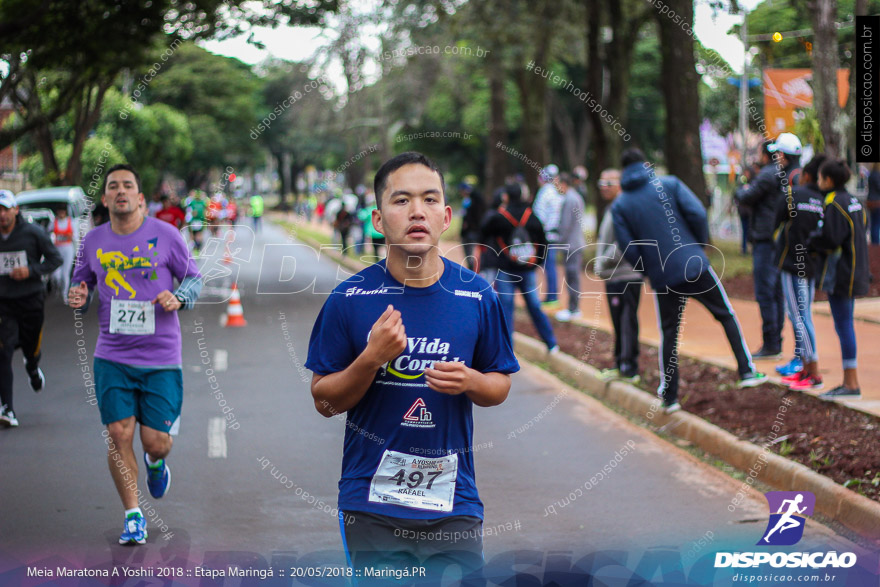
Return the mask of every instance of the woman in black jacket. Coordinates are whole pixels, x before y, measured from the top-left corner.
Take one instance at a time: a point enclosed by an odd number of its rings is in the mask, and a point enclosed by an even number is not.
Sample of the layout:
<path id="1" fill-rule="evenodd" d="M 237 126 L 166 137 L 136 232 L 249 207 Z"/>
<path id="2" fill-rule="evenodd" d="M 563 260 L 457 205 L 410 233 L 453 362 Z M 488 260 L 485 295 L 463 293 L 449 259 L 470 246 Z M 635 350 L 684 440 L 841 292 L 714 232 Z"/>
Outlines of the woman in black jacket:
<path id="1" fill-rule="evenodd" d="M 514 332 L 514 297 L 516 288 L 523 294 L 527 310 L 534 324 L 550 353 L 558 352 L 557 340 L 549 320 L 541 308 L 538 293 L 539 287 L 535 273 L 546 253 L 547 242 L 542 223 L 532 212 L 530 205 L 522 201 L 522 192 L 519 184 L 512 183 L 505 186 L 502 198 L 503 203 L 498 210 L 487 215 L 483 222 L 482 233 L 485 239 L 496 242 L 498 273 L 494 285 L 502 305 L 510 332 Z"/>
<path id="2" fill-rule="evenodd" d="M 808 243 L 808 250 L 817 252 L 825 257 L 819 273 L 819 281 L 828 295 L 829 303 L 837 334 L 840 340 L 844 374 L 843 384 L 821 395 L 825 399 L 840 397 L 861 397 L 857 373 L 857 351 L 853 317 L 855 297 L 864 295 L 868 292 L 870 279 L 866 231 L 866 213 L 858 199 L 847 192 L 844 186 L 851 176 L 850 171 L 844 161 L 836 159 L 827 160 L 820 168 L 818 186 L 823 192 L 827 192 L 821 229 L 812 236 Z"/>

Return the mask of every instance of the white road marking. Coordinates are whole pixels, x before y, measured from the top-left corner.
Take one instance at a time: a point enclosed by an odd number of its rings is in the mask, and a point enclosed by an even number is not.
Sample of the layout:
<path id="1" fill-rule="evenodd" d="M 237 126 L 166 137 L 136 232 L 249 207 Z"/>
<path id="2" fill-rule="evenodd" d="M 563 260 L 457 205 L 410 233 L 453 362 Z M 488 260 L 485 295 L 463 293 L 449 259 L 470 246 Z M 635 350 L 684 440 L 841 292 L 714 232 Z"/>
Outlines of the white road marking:
<path id="1" fill-rule="evenodd" d="M 214 418 L 210 418 L 208 424 L 208 458 L 227 458 L 226 428 L 226 422 L 225 418 L 219 417 Z"/>
<path id="2" fill-rule="evenodd" d="M 213 363 L 213 367 L 215 371 L 219 372 L 227 370 L 228 362 L 228 352 L 223 349 L 216 349 L 214 352 Z"/>

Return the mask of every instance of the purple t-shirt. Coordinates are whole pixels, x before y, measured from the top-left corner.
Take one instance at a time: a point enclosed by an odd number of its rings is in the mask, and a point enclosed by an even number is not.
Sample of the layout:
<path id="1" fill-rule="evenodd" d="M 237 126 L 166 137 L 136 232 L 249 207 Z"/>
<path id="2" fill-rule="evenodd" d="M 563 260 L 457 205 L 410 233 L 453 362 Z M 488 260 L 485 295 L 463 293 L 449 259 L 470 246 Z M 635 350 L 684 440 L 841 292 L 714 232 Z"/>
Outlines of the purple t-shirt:
<path id="1" fill-rule="evenodd" d="M 176 228 L 165 222 L 147 217 L 136 231 L 125 236 L 113 232 L 109 221 L 86 234 L 77 257 L 72 284 L 85 282 L 91 291 L 97 285 L 100 304 L 98 312 L 100 328 L 95 357 L 126 364 L 144 366 L 181 365 L 181 335 L 177 312 L 166 312 L 157 304 L 152 305 L 155 316 L 155 332 L 151 334 L 130 334 L 110 333 L 112 300 L 152 301 L 162 290 L 174 291 L 174 279 L 180 281 L 188 277 L 199 278 L 200 274 L 183 238 Z M 128 320 L 135 314 L 128 313 Z"/>

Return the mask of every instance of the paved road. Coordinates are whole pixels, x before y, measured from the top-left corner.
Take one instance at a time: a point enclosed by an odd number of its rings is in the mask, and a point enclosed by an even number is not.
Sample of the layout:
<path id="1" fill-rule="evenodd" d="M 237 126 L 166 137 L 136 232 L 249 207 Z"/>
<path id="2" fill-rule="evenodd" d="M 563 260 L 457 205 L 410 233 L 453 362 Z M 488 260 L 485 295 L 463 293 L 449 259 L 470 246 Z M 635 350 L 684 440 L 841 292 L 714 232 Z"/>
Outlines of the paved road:
<path id="1" fill-rule="evenodd" d="M 182 313 L 185 398 L 182 426 L 171 457 L 174 484 L 165 499 L 151 503 L 150 543 L 140 548 L 119 547 L 120 507 L 106 468 L 103 433 L 81 369 L 78 348 L 87 349 L 90 364 L 96 336 L 96 316 L 86 315 L 80 337 L 73 313 L 56 301 L 49 304 L 44 342 L 47 389 L 38 396 L 28 389 L 22 368 L 16 363 L 16 402 L 21 428 L 0 432 L 0 585 L 40 584 L 24 577 L 25 568 L 62 566 L 155 568 L 165 566 L 191 571 L 197 566 L 223 568 L 232 563 L 257 568 L 344 564 L 337 520 L 330 511 L 335 504 L 344 421 L 324 418 L 315 412 L 309 393 L 310 373 L 303 369 L 310 329 L 323 301 L 331 287 L 344 272 L 270 226 L 254 240 L 242 229 L 232 247 L 242 263 L 222 264 L 222 246 L 200 261 L 209 278 L 208 293 L 195 311 Z M 712 583 L 714 551 L 753 550 L 767 521 L 767 506 L 760 494 L 748 496 L 732 513 L 728 509 L 741 485 L 646 432 L 531 366 L 514 376 L 510 399 L 500 407 L 476 410 L 475 456 L 481 495 L 486 505 L 485 548 L 490 570 L 498 578 L 517 570 L 546 580 L 555 569 L 606 564 L 599 576 L 630 576 L 634 570 L 653 581 Z M 861 563 L 876 572 L 877 558 L 812 520 L 798 548 L 858 552 Z M 239 329 L 220 327 L 224 290 L 230 282 L 237 272 L 247 326 Z M 183 584 L 238 585 L 239 578 L 204 582 L 184 577 Z M 223 428 L 224 408 L 232 420 Z"/>

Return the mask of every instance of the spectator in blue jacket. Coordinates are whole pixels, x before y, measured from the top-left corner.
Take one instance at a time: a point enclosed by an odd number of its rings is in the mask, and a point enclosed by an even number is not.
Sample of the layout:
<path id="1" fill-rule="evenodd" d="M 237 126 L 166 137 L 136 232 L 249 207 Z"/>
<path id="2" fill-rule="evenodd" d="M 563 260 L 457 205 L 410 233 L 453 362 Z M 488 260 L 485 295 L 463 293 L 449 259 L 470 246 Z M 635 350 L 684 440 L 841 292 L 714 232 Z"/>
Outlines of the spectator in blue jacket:
<path id="1" fill-rule="evenodd" d="M 711 266 L 703 248 L 709 241 L 707 216 L 703 205 L 685 184 L 673 176 L 657 177 L 640 149 L 629 149 L 622 154 L 621 192 L 611 207 L 615 235 L 626 260 L 635 268 L 642 268 L 647 273 L 654 291 L 661 335 L 660 356 L 662 371 L 658 391 L 668 414 L 681 409 L 678 399 L 678 373 L 677 340 L 687 300 L 692 297 L 706 307 L 723 327 L 737 362 L 740 388 L 757 386 L 767 380 L 766 376 L 756 371 L 733 309 L 721 283 Z"/>

